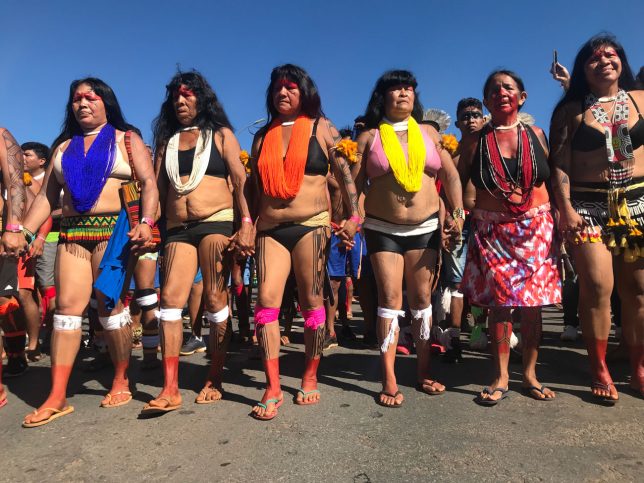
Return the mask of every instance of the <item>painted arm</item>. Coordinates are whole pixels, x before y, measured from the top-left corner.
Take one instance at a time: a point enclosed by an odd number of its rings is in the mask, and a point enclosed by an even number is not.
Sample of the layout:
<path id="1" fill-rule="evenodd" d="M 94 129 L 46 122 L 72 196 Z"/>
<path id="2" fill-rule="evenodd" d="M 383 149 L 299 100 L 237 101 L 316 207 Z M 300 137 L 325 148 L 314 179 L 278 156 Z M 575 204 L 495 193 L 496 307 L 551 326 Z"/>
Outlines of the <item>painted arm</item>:
<path id="1" fill-rule="evenodd" d="M 146 217 L 155 220 L 158 206 L 159 196 L 153 165 L 147 148 L 139 136 L 135 133 L 131 133 L 131 142 L 132 162 L 137 180 L 139 180 L 141 188 L 141 207 L 140 218 Z M 132 245 L 139 248 L 145 246 L 151 247 L 152 243 L 152 227 L 145 223 L 140 223 L 127 234 L 130 238 Z"/>
<path id="2" fill-rule="evenodd" d="M 26 198 L 26 194 L 23 179 L 23 169 L 24 165 L 21 147 L 8 130 L 0 128 L 2 140 L 0 144 L 0 169 L 2 173 L 3 186 L 7 193 L 5 204 L 6 217 L 2 237 L 2 250 L 8 255 L 17 257 L 27 246 L 24 234 L 19 230 L 7 231 L 7 225 L 20 225 L 23 220 Z"/>

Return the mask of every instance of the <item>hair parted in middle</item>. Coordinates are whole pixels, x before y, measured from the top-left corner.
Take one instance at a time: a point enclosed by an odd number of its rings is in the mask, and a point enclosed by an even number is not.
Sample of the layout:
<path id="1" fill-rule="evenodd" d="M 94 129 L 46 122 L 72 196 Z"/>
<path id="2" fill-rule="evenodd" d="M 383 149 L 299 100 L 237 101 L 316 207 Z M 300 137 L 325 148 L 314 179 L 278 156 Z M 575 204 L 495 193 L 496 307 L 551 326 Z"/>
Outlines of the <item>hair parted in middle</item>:
<path id="1" fill-rule="evenodd" d="M 414 75 L 410 71 L 404 70 L 391 70 L 384 73 L 377 81 L 371 94 L 364 116 L 366 128 L 370 129 L 377 128 L 380 122 L 385 115 L 385 96 L 387 91 L 391 88 L 399 85 L 410 86 L 414 88 L 414 104 L 411 116 L 418 122 L 422 122 L 423 116 L 423 108 L 417 88 L 417 81 Z"/>
<path id="2" fill-rule="evenodd" d="M 284 64 L 274 68 L 271 73 L 269 86 L 266 91 L 267 126 L 280 115 L 273 103 L 273 88 L 276 82 L 283 79 L 293 82 L 297 85 L 300 92 L 301 113 L 313 119 L 324 116 L 321 106 L 321 101 L 317 87 L 313 80 L 303 68 L 293 64 Z"/>

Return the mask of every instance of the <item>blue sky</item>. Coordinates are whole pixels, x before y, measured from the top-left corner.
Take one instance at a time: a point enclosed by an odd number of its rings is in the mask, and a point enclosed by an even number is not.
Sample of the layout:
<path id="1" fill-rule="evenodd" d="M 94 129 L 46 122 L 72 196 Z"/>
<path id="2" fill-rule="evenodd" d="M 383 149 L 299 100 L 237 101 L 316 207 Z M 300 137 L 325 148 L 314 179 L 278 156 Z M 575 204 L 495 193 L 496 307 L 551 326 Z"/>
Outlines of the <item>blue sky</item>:
<path id="1" fill-rule="evenodd" d="M 644 1 L 606 1 L 532 2 L 456 1 L 449 2 L 376 0 L 366 1 L 192 1 L 140 0 L 103 2 L 4 0 L 0 32 L 3 66 L 0 70 L 0 125 L 8 127 L 21 143 L 32 139 L 49 144 L 59 132 L 70 81 L 90 74 L 104 79 L 115 91 L 128 121 L 140 127 L 147 142 L 151 139 L 150 123 L 159 111 L 167 83 L 178 68 L 199 70 L 208 78 L 238 132 L 242 147 L 249 148 L 252 136 L 243 127 L 265 116 L 265 92 L 272 67 L 285 62 L 297 63 L 307 70 L 319 87 L 325 112 L 339 128 L 351 123 L 354 117 L 363 112 L 376 79 L 388 68 L 407 68 L 417 75 L 422 104 L 446 110 L 453 118 L 457 100 L 467 96 L 479 97 L 485 76 L 498 66 L 513 69 L 523 77 L 529 97 L 524 110 L 534 115 L 538 125 L 547 128 L 551 111 L 562 91 L 548 73 L 554 47 L 559 51 L 559 61 L 570 67 L 579 46 L 593 34 L 606 30 L 615 33 L 624 45 L 634 71 L 644 64 Z"/>

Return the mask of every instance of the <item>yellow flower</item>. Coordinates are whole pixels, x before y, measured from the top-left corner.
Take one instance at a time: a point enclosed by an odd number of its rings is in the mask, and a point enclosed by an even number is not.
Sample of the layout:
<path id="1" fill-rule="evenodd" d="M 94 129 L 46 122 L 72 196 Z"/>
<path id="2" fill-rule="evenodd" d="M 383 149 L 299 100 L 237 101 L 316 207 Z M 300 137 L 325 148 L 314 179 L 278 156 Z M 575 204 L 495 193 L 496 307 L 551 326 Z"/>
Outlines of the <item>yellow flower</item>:
<path id="1" fill-rule="evenodd" d="M 459 144 L 457 138 L 452 134 L 442 134 L 441 144 L 443 148 L 447 150 L 451 156 L 454 156 L 458 148 Z"/>
<path id="2" fill-rule="evenodd" d="M 240 151 L 240 160 L 244 166 L 247 174 L 250 174 L 251 170 L 249 160 L 250 162 L 250 157 L 249 153 L 245 150 Z"/>
<path id="3" fill-rule="evenodd" d="M 29 172 L 24 172 L 23 175 L 23 182 L 25 186 L 30 186 L 32 183 L 32 177 Z"/>

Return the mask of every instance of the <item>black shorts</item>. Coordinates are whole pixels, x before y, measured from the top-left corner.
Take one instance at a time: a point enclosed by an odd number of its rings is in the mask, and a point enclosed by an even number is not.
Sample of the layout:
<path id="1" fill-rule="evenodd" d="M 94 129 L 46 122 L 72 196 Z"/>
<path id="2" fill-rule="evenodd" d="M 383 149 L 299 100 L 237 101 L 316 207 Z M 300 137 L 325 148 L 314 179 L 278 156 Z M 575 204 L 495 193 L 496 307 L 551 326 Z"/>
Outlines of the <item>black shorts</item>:
<path id="1" fill-rule="evenodd" d="M 291 253 L 299 241 L 307 234 L 321 227 L 319 226 L 306 226 L 294 223 L 282 223 L 275 227 L 261 232 L 260 234 L 271 237 L 283 246 Z"/>
<path id="2" fill-rule="evenodd" d="M 233 235 L 233 221 L 198 222 L 189 222 L 177 227 L 172 228 L 167 230 L 165 242 L 166 245 L 177 242 L 186 243 L 192 245 L 197 248 L 202 240 L 207 236 L 215 234 L 222 235 L 229 237 Z"/>
<path id="3" fill-rule="evenodd" d="M 18 259 L 11 257 L 2 257 L 0 260 L 0 296 L 7 297 L 16 296 L 18 293 Z"/>
<path id="4" fill-rule="evenodd" d="M 370 255 L 379 252 L 392 252 L 402 254 L 410 250 L 429 249 L 439 250 L 441 239 L 441 232 L 440 228 L 428 233 L 419 235 L 409 236 L 394 235 L 369 229 L 363 229 L 366 241 L 367 251 Z"/>

